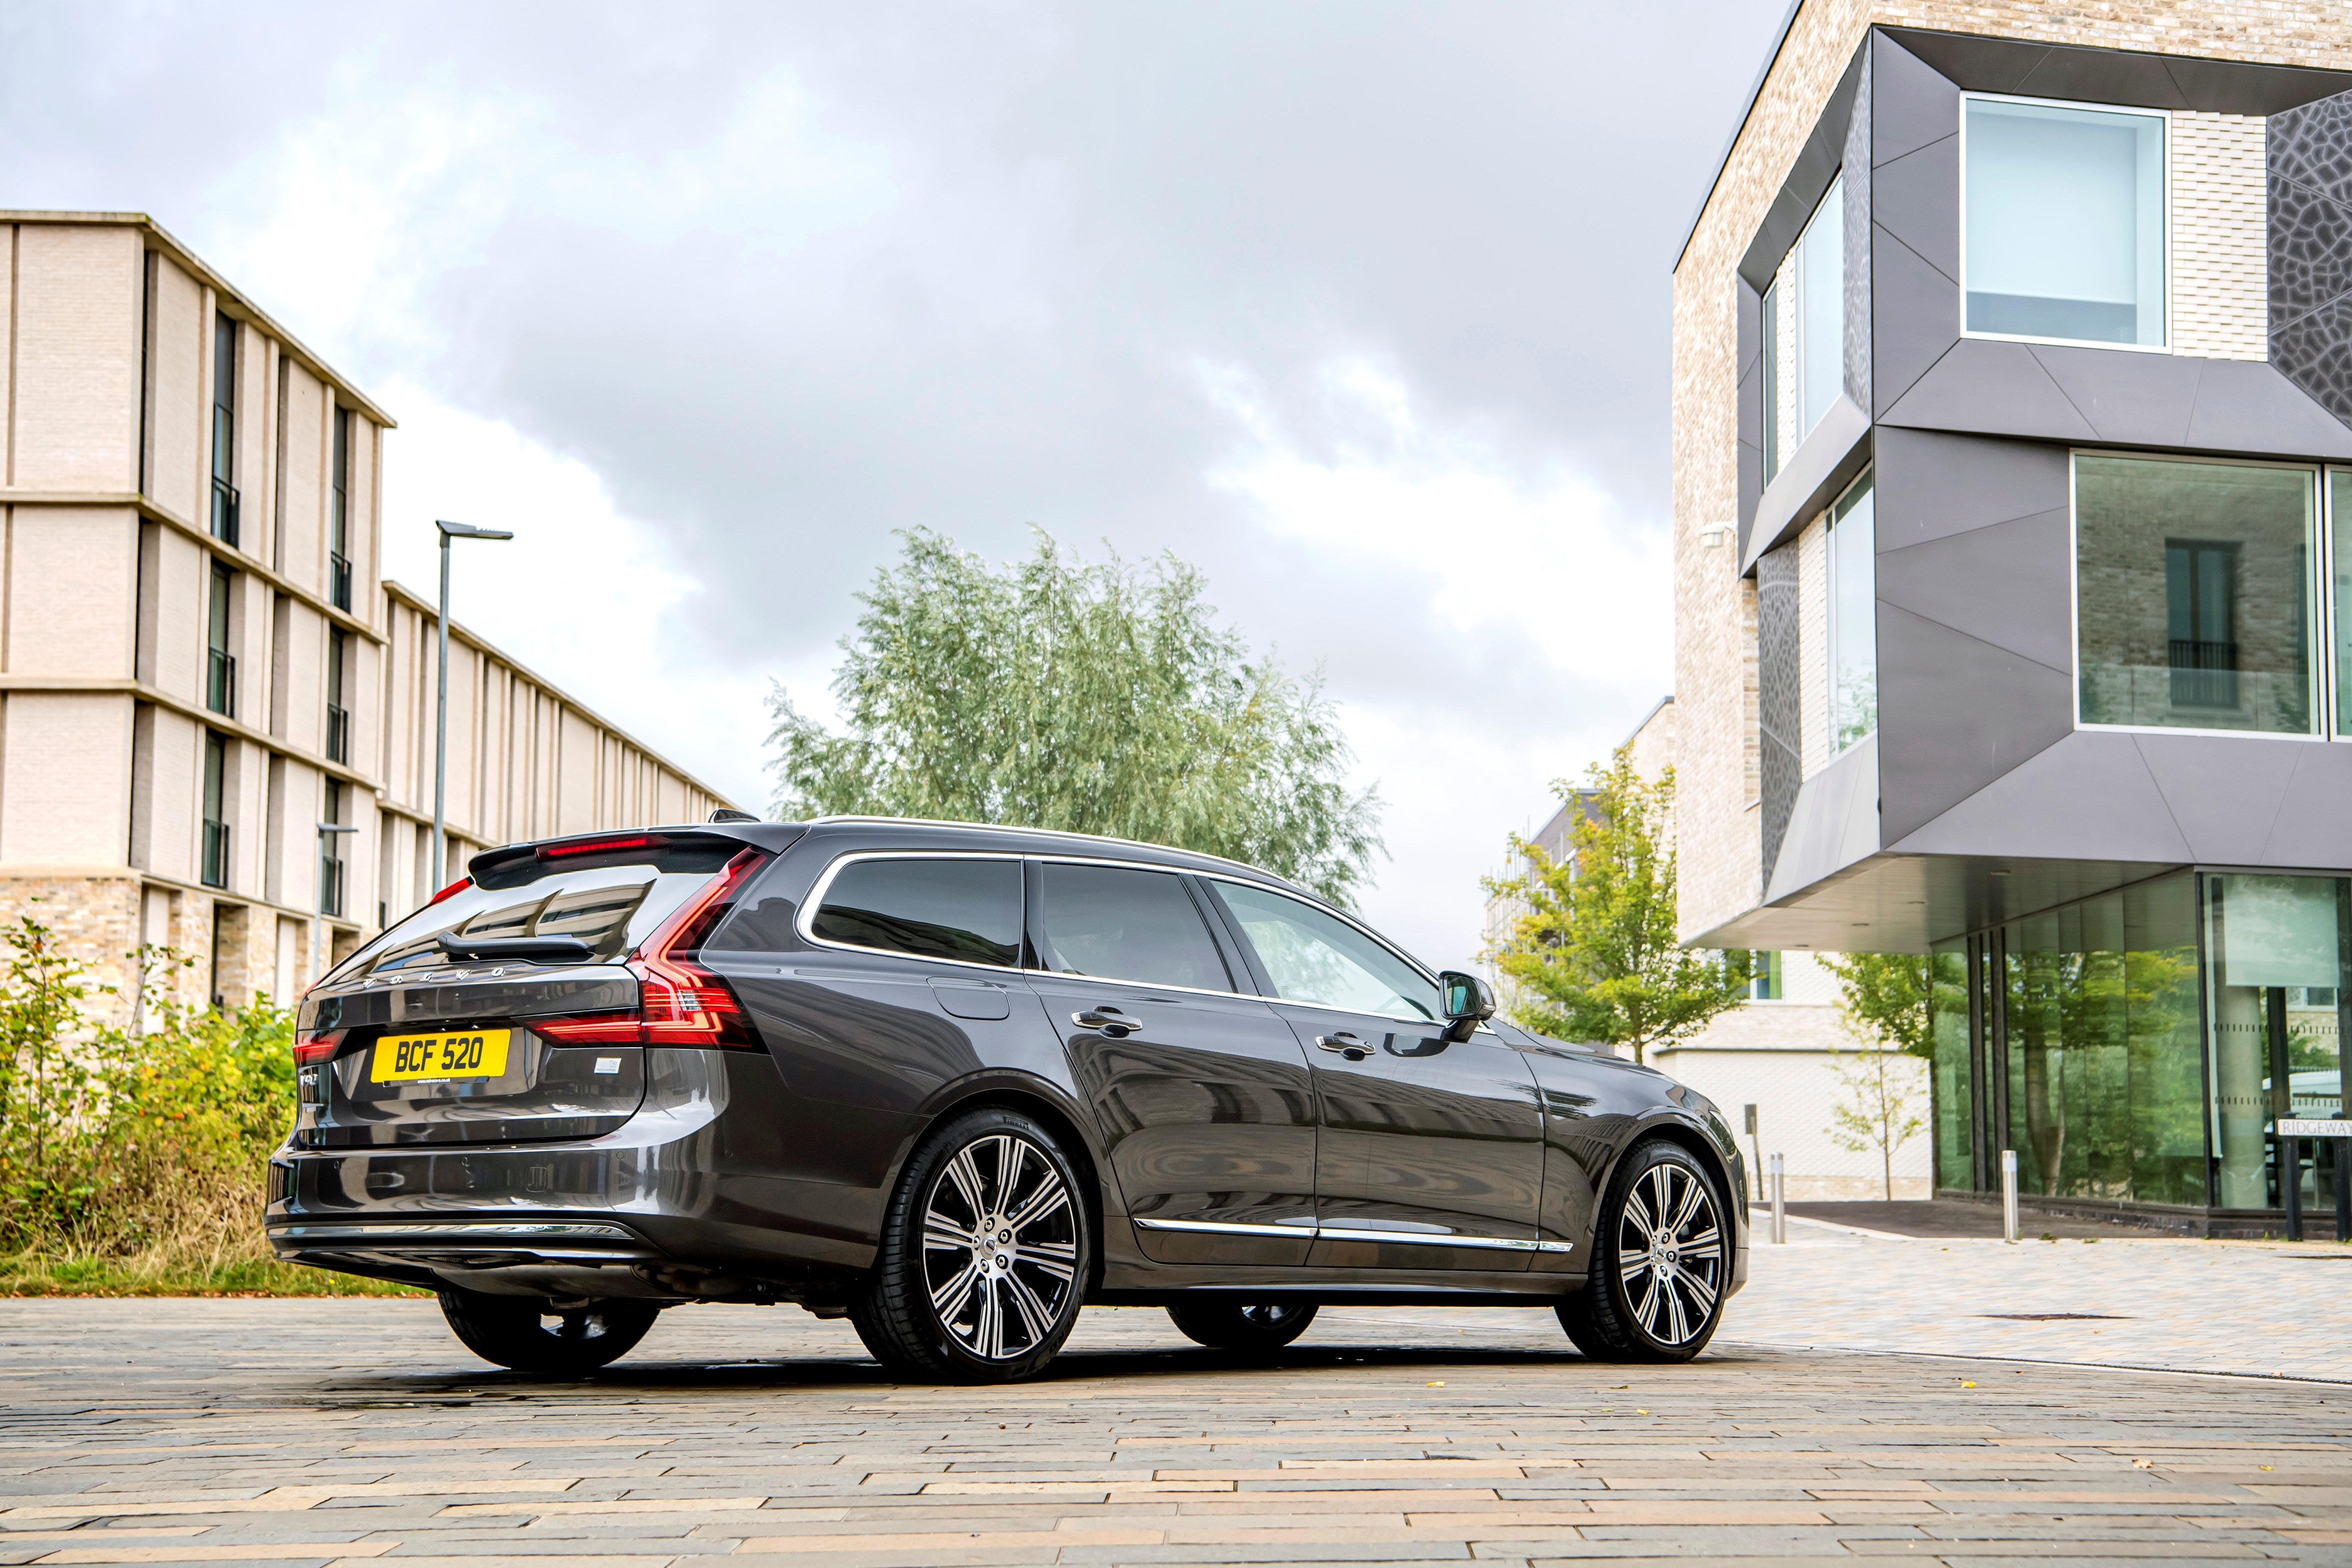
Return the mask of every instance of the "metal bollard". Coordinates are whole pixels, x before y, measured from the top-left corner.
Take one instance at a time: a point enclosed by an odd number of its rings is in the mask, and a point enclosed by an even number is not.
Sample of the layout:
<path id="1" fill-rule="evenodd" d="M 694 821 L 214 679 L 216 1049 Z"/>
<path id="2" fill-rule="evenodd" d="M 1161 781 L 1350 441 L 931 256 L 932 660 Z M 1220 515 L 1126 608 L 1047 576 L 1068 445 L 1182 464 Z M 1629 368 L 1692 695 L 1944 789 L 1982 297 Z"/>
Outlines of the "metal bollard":
<path id="1" fill-rule="evenodd" d="M 1785 1187 L 1785 1156 L 1776 1152 L 1770 1159 L 1771 1208 L 1771 1242 L 1778 1245 L 1786 1243 Z"/>
<path id="2" fill-rule="evenodd" d="M 2001 1152 L 2002 1207 L 2004 1241 L 2013 1244 L 2019 1240 L 2018 1177 L 2017 1155 L 2014 1150 L 2004 1149 Z"/>

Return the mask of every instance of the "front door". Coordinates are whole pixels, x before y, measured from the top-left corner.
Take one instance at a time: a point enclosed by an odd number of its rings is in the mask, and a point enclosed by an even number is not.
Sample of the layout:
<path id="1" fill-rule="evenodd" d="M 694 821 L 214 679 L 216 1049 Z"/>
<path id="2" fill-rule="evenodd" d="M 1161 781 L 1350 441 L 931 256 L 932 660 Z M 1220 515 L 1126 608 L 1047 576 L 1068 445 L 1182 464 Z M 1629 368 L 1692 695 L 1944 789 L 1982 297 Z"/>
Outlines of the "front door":
<path id="1" fill-rule="evenodd" d="M 1066 1044 L 1076 1081 L 1093 1107 L 1115 1178 L 1147 1256 L 1162 1262 L 1282 1266 L 1305 1264 L 1314 1233 L 1317 1113 L 1306 1053 L 1286 1024 L 1263 1001 L 1242 994 L 1185 879 L 1172 873 L 1116 865 L 1032 862 L 1032 939 L 1045 973 L 1031 980 Z"/>
<path id="2" fill-rule="evenodd" d="M 1390 1268 L 1525 1269 L 1536 1248 L 1543 1159 L 1542 1118 L 1535 1079 L 1523 1055 L 1488 1030 L 1460 1042 L 1446 1039 L 1436 984 L 1361 929 L 1303 900 L 1253 885 L 1209 883 L 1246 938 L 1277 1000 L 1274 1005 L 1308 1052 L 1323 1127 L 1317 1159 L 1318 1264 Z"/>

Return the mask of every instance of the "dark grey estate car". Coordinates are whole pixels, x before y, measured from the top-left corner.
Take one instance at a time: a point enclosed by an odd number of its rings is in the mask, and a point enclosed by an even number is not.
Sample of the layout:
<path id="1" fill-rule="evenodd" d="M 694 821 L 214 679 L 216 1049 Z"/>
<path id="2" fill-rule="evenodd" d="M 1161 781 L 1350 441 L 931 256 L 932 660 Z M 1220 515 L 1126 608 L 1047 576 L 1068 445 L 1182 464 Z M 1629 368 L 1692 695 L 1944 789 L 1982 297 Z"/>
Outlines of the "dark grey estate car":
<path id="1" fill-rule="evenodd" d="M 1164 1305 L 1183 1332 L 1210 1346 L 1267 1350 L 1290 1342 L 1326 1301 L 1549 1306 L 1586 1353 L 1609 1360 L 1685 1361 L 1705 1345 L 1746 1273 L 1745 1175 L 1732 1134 L 1706 1099 L 1652 1070 L 1510 1026 L 1475 976 L 1430 973 L 1351 918 L 1274 876 L 1216 858 L 1077 835 L 838 817 L 803 825 L 709 824 L 520 844 L 475 857 L 468 877 L 339 966 L 300 1005 L 297 1127 L 273 1164 L 268 1234 L 283 1259 L 434 1288 L 457 1336 L 484 1358 L 529 1372 L 584 1372 L 628 1351 L 664 1307 L 696 1301 L 792 1302 L 851 1322 L 885 1365 L 911 1375 L 982 1381 L 1034 1374 L 1052 1358 L 1086 1302 Z"/>

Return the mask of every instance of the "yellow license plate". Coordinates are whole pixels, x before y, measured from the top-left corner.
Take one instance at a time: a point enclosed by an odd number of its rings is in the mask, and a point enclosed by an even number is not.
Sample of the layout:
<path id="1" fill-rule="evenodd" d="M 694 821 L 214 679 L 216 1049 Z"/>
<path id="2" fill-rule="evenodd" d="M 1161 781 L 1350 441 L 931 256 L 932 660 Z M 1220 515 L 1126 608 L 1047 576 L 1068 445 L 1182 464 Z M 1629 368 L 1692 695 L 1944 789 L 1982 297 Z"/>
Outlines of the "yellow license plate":
<path id="1" fill-rule="evenodd" d="M 497 1078 L 504 1075 L 512 1031 L 498 1029 L 481 1031 L 382 1037 L 373 1047 L 370 1079 L 374 1083 L 434 1081 Z"/>

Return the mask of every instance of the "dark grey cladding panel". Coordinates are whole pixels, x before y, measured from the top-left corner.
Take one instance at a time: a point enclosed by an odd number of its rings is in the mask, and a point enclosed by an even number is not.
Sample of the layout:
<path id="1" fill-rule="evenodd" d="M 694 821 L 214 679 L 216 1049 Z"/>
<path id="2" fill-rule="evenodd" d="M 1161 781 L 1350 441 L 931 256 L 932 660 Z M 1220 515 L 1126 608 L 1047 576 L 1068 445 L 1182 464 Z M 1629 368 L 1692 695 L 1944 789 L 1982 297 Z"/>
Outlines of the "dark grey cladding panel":
<path id="1" fill-rule="evenodd" d="M 2267 268 L 2269 320 L 2273 332 L 2352 289 L 2352 205 L 2321 194 L 2281 175 L 2274 167 L 2267 181 Z"/>
<path id="2" fill-rule="evenodd" d="M 1936 855 L 1979 855 L 2071 860 L 2109 859 L 2180 864 L 2195 858 L 2131 733 L 2084 731 L 2063 735 L 1931 819 L 1903 833 L 1895 828 L 1891 779 L 1886 847 L 1892 852 Z"/>
<path id="3" fill-rule="evenodd" d="M 1959 137 L 1956 132 L 1876 170 L 1877 204 L 1874 214 L 1879 225 L 1945 277 L 1945 287 L 1957 295 L 1959 267 Z"/>
<path id="4" fill-rule="evenodd" d="M 2101 439 L 2025 344 L 1979 340 L 1957 341 L 1892 406 L 1880 414 L 1881 423 L 1936 429 L 1968 431 L 2070 442 L 2090 442 Z M 1947 308 L 1957 314 L 1957 290 L 1946 286 Z"/>
<path id="5" fill-rule="evenodd" d="M 1958 341 L 1959 289 L 1957 284 L 1881 226 L 1874 229 L 1874 409 L 1881 420 Z"/>
<path id="6" fill-rule="evenodd" d="M 1881 555 L 1946 536 L 2054 510 L 2063 515 L 2070 509 L 2071 470 L 2068 451 L 2060 446 L 1885 427 L 1876 432 L 1875 532 Z"/>
<path id="7" fill-rule="evenodd" d="M 2266 157 L 2270 174 L 2321 197 L 2352 206 L 2352 93 L 2342 92 L 2273 115 L 2266 126 Z"/>
<path id="8" fill-rule="evenodd" d="M 1780 264 L 1838 173 L 1845 154 L 1847 138 L 1866 48 L 1858 48 L 1821 113 L 1739 264 L 1739 275 L 1759 294 L 1769 287 Z"/>
<path id="9" fill-rule="evenodd" d="M 2042 665 L 2063 678 L 2071 671 L 2074 659 L 2070 578 L 2071 531 L 2068 510 L 2063 507 L 2031 516 L 1979 528 L 1876 555 L 1878 600 Z"/>
<path id="10" fill-rule="evenodd" d="M 2065 737 L 2073 728 L 2074 699 L 2072 676 L 1882 601 L 1878 609 L 1879 746 L 1884 834 L 1889 847 L 2019 767 L 2023 762 Z M 1999 575 L 1979 584 L 1982 593 L 2002 592 L 2005 584 Z"/>
<path id="11" fill-rule="evenodd" d="M 2134 738 L 2195 859 L 2210 863 L 2259 863 L 2301 752 L 2318 748 L 2319 742 L 2276 738 L 2137 733 Z"/>
<path id="12" fill-rule="evenodd" d="M 1768 886 L 1788 828 L 1800 782 L 1801 681 L 1799 574 L 1796 548 L 1790 545 L 1766 554 L 1758 563 L 1759 770 L 1763 881 Z"/>
<path id="13" fill-rule="evenodd" d="M 2270 339 L 2271 357 L 2281 371 L 2338 418 L 2352 422 L 2352 296 L 2346 296 L 2308 312 L 2284 326 L 2273 328 Z"/>
<path id="14" fill-rule="evenodd" d="M 2352 458 L 2352 432 L 2273 364 L 2248 361 L 2208 360 L 2191 362 L 2202 366 L 2198 399 L 2185 444 L 2198 449 L 2296 458 Z"/>
<path id="15" fill-rule="evenodd" d="M 1923 62 L 1883 30 L 1873 37 L 1873 79 L 1870 102 L 1874 163 L 1884 165 L 1958 131 L 1960 88 Z"/>
<path id="16" fill-rule="evenodd" d="M 1800 786 L 1788 829 L 1767 880 L 1763 897 L 1767 902 L 1794 894 L 1877 852 L 1880 847 L 1878 738 L 1872 735 L 1848 748 Z"/>
<path id="17" fill-rule="evenodd" d="M 2199 395 L 2203 360 L 2166 354 L 2033 343 L 2028 350 L 2103 442 L 2169 447 L 2186 442 Z"/>
<path id="18" fill-rule="evenodd" d="M 1845 187 L 1843 209 L 1843 292 L 1842 304 L 1843 375 L 1846 395 L 1864 410 L 1871 408 L 1871 250 L 1873 199 L 1872 136 L 1872 71 L 1865 67 L 1857 72 L 1857 89 L 1843 154 Z"/>
<path id="19" fill-rule="evenodd" d="M 2269 116 L 2352 89 L 2352 73 L 2171 55 L 2039 44 L 2012 39 L 1896 27 L 1883 31 L 1929 67 L 1966 90 L 2010 93 L 2142 107 Z"/>
<path id="20" fill-rule="evenodd" d="M 2295 765 L 2255 864 L 2344 868 L 2352 862 L 2352 744 L 2336 743 L 2297 746 Z"/>

